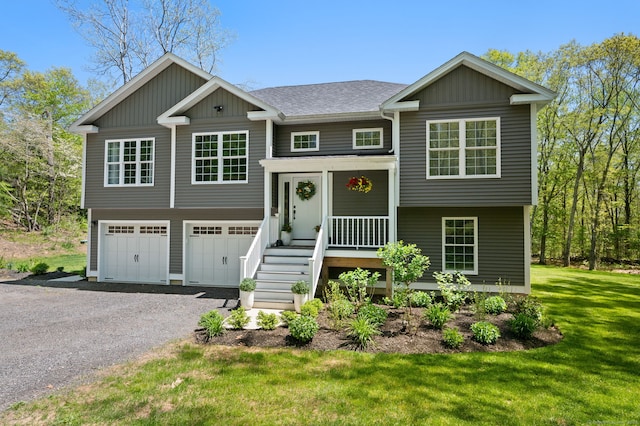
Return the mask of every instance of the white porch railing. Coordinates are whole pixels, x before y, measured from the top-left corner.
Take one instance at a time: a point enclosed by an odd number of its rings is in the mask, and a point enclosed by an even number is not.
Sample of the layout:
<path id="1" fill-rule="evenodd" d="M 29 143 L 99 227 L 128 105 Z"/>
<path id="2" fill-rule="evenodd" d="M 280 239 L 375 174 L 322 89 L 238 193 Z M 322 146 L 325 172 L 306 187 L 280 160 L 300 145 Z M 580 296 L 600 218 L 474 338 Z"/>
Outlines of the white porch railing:
<path id="1" fill-rule="evenodd" d="M 254 238 L 250 247 L 245 255 L 240 257 L 240 279 L 249 278 L 253 278 L 260 264 L 264 248 L 268 245 L 269 237 L 265 231 L 267 222 L 270 217 L 266 217 L 262 222 Z"/>
<path id="2" fill-rule="evenodd" d="M 332 247 L 367 248 L 376 248 L 384 246 L 389 241 L 389 216 L 330 216 L 329 238 L 328 245 Z"/>
<path id="3" fill-rule="evenodd" d="M 314 297 L 321 274 L 325 252 L 327 247 L 327 218 L 325 217 L 322 222 L 317 237 L 312 257 L 309 260 L 309 273 L 311 289 L 309 295 L 310 300 Z"/>

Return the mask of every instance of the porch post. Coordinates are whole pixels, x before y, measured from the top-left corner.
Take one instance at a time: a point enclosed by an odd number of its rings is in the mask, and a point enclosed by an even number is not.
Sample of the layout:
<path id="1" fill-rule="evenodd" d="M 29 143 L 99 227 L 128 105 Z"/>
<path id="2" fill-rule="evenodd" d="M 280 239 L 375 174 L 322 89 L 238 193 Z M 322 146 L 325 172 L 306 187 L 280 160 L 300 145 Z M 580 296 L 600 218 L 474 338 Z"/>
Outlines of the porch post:
<path id="1" fill-rule="evenodd" d="M 321 183 L 322 191 L 322 212 L 321 221 L 328 217 L 329 209 L 329 177 L 328 170 L 324 169 L 322 172 L 322 185 Z M 323 238 L 324 239 L 323 244 L 326 248 L 328 240 L 328 231 L 326 228 L 325 230 Z M 330 225 L 326 222 L 328 227 Z"/>
<path id="2" fill-rule="evenodd" d="M 391 167 L 388 171 L 388 199 L 389 233 L 389 242 L 395 242 L 396 240 L 397 226 L 395 197 L 396 187 L 395 179 L 396 169 Z"/>
<path id="3" fill-rule="evenodd" d="M 264 230 L 267 244 L 271 245 L 270 236 L 270 229 L 271 203 L 271 196 L 272 176 L 271 172 L 266 168 L 264 170 L 264 218 L 268 218 L 265 222 L 265 226 Z"/>

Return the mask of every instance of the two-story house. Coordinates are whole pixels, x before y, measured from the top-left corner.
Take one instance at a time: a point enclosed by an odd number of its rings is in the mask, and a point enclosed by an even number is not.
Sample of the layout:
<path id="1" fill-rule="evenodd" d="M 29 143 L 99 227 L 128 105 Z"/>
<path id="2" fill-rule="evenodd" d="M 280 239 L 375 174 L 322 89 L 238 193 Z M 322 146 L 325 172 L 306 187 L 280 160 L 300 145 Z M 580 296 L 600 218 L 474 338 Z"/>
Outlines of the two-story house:
<path id="1" fill-rule="evenodd" d="M 243 277 L 258 278 L 257 304 L 284 306 L 291 302 L 290 283 L 302 278 L 312 283 L 314 292 L 327 267 L 381 267 L 374 250 L 391 240 L 417 244 L 431 260 L 431 271 L 462 271 L 479 290 L 494 291 L 497 279 L 509 282 L 511 291 L 526 293 L 530 290 L 529 273 L 530 251 L 529 208 L 536 203 L 536 111 L 555 97 L 553 92 L 468 53 L 464 52 L 410 85 L 367 80 L 269 88 L 247 92 L 168 53 L 75 122 L 71 130 L 84 134 L 82 207 L 88 209 L 89 225 L 87 272 L 89 279 L 100 281 L 227 286 L 236 286 Z M 288 246 L 278 246 L 281 226 L 291 224 L 293 240 Z M 435 288 L 430 275 L 418 287 Z"/>

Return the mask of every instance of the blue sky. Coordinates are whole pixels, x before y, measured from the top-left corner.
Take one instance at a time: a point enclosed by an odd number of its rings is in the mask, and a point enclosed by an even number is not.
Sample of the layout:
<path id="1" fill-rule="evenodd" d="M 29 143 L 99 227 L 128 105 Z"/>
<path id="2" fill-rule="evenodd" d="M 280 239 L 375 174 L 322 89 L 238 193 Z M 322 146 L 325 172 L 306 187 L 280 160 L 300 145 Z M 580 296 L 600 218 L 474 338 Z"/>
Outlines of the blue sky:
<path id="1" fill-rule="evenodd" d="M 550 51 L 574 39 L 582 44 L 590 44 L 622 32 L 640 35 L 640 0 L 600 1 L 586 0 L 580 1 L 548 0 L 527 2 L 516 0 L 405 1 L 309 0 L 222 0 L 211 2 L 222 12 L 221 23 L 236 34 L 235 40 L 222 53 L 217 73 L 228 81 L 257 88 L 283 85 L 366 79 L 411 83 L 464 50 L 480 56 L 490 48 L 505 49 L 515 52 L 523 50 Z M 44 71 L 52 67 L 69 67 L 83 84 L 92 74 L 87 70 L 92 52 L 51 0 L 3 0 L 0 16 L 0 49 L 15 52 L 32 70 Z M 81 0 L 88 4 L 100 0 Z"/>

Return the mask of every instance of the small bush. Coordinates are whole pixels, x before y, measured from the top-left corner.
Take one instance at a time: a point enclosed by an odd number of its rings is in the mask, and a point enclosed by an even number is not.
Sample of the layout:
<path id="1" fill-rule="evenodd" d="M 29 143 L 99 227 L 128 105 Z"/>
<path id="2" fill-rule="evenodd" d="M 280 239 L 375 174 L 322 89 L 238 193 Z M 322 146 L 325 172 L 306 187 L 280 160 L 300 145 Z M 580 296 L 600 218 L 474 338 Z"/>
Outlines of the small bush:
<path id="1" fill-rule="evenodd" d="M 453 349 L 459 349 L 464 341 L 463 335 L 459 332 L 458 328 L 447 328 L 443 330 L 443 344 L 447 347 Z"/>
<path id="2" fill-rule="evenodd" d="M 408 305 L 408 301 L 409 293 L 405 287 L 395 286 L 393 292 L 392 298 L 387 297 L 383 298 L 383 303 L 389 306 L 392 306 L 397 309 L 407 307 Z"/>
<path id="3" fill-rule="evenodd" d="M 412 293 L 411 298 L 411 302 L 413 306 L 420 307 L 427 307 L 432 304 L 432 300 L 430 296 L 427 292 L 420 291 L 416 291 Z"/>
<path id="4" fill-rule="evenodd" d="M 310 284 L 303 280 L 300 280 L 296 282 L 291 286 L 291 292 L 295 294 L 305 294 L 309 293 L 310 289 Z"/>
<path id="5" fill-rule="evenodd" d="M 40 275 L 44 274 L 48 271 L 49 267 L 48 263 L 41 262 L 39 263 L 38 263 L 32 267 L 30 269 L 31 272 L 36 275 Z"/>
<path id="6" fill-rule="evenodd" d="M 309 316 L 305 316 L 301 315 L 292 320 L 289 324 L 290 335 L 300 342 L 305 343 L 311 341 L 317 332 L 319 328 L 319 326 L 315 318 Z"/>
<path id="7" fill-rule="evenodd" d="M 242 306 L 238 308 L 233 310 L 230 315 L 227 319 L 228 324 L 234 329 L 242 329 L 250 323 L 250 319 L 246 311 Z"/>
<path id="8" fill-rule="evenodd" d="M 435 272 L 434 275 L 442 296 L 450 310 L 454 312 L 458 311 L 462 305 L 466 302 L 468 295 L 468 290 L 471 284 L 467 278 L 462 274 L 457 272 L 453 274 L 449 273 Z"/>
<path id="9" fill-rule="evenodd" d="M 360 307 L 357 314 L 357 318 L 367 319 L 369 322 L 378 327 L 382 325 L 386 322 L 388 314 L 386 310 L 378 306 L 369 303 Z"/>
<path id="10" fill-rule="evenodd" d="M 258 311 L 256 322 L 258 327 L 265 330 L 274 330 L 277 326 L 279 321 L 277 315 L 274 313 L 266 313 L 263 311 Z"/>
<path id="11" fill-rule="evenodd" d="M 330 304 L 338 300 L 346 299 L 347 298 L 340 288 L 340 283 L 335 281 L 329 281 L 325 287 L 323 291 L 325 303 L 326 302 Z"/>
<path id="12" fill-rule="evenodd" d="M 30 267 L 29 263 L 25 262 L 20 262 L 15 265 L 16 267 L 16 271 L 21 273 L 28 272 L 30 271 Z"/>
<path id="13" fill-rule="evenodd" d="M 347 335 L 351 338 L 362 348 L 366 348 L 373 340 L 374 336 L 381 334 L 376 325 L 370 322 L 368 318 L 362 317 L 358 317 L 350 322 L 347 328 Z"/>
<path id="14" fill-rule="evenodd" d="M 64 266 L 60 266 L 55 269 L 59 272 L 63 272 L 64 270 Z"/>
<path id="15" fill-rule="evenodd" d="M 355 312 L 355 308 L 353 304 L 345 299 L 341 299 L 343 300 L 338 300 L 329 305 L 328 310 L 331 318 L 341 321 L 351 316 Z"/>
<path id="16" fill-rule="evenodd" d="M 245 278 L 240 282 L 239 286 L 239 290 L 247 292 L 250 292 L 255 291 L 257 285 L 255 280 L 251 278 Z"/>
<path id="17" fill-rule="evenodd" d="M 289 326 L 290 322 L 299 316 L 296 312 L 292 311 L 284 311 L 280 314 L 280 318 L 282 322 L 283 322 L 285 327 Z"/>
<path id="18" fill-rule="evenodd" d="M 500 333 L 498 327 L 488 322 L 484 321 L 480 321 L 471 325 L 471 330 L 473 334 L 475 340 L 483 344 L 494 344 L 500 336 Z"/>
<path id="19" fill-rule="evenodd" d="M 66 250 L 70 250 L 74 248 L 74 244 L 72 242 L 66 241 L 61 244 L 61 247 Z"/>
<path id="20" fill-rule="evenodd" d="M 424 314 L 424 318 L 430 322 L 434 328 L 438 329 L 442 329 L 451 316 L 451 313 L 448 307 L 441 304 L 434 304 L 425 310 Z"/>
<path id="21" fill-rule="evenodd" d="M 209 337 L 222 335 L 225 331 L 224 326 L 224 319 L 222 315 L 216 310 L 211 311 L 206 313 L 201 316 L 198 325 L 204 328 L 208 336 Z"/>
<path id="22" fill-rule="evenodd" d="M 495 315 L 498 315 L 507 310 L 507 305 L 504 299 L 500 296 L 492 296 L 483 301 L 484 312 Z"/>
<path id="23" fill-rule="evenodd" d="M 533 296 L 525 296 L 516 299 L 515 304 L 514 315 L 521 313 L 526 315 L 532 318 L 536 321 L 536 325 L 542 324 L 543 320 L 543 307 L 541 303 Z"/>
<path id="24" fill-rule="evenodd" d="M 301 307 L 301 315 L 305 315 L 310 316 L 316 318 L 323 306 L 321 300 L 316 298 L 308 301 L 304 303 Z"/>
<path id="25" fill-rule="evenodd" d="M 524 313 L 515 314 L 513 319 L 509 321 L 509 326 L 511 330 L 518 338 L 525 339 L 529 339 L 533 334 L 537 328 L 538 324 L 536 319 Z"/>

